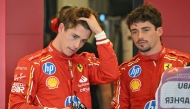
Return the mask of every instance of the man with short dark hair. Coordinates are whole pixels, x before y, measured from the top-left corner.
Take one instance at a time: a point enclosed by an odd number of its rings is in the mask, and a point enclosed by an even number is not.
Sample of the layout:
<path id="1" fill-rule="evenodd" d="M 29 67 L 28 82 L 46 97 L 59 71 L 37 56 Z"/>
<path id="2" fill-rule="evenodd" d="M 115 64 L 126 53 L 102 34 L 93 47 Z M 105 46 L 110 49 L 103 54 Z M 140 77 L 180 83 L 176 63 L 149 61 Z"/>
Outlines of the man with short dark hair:
<path id="1" fill-rule="evenodd" d="M 112 105 L 112 109 L 155 109 L 155 93 L 159 85 L 161 78 L 162 73 L 167 69 L 173 67 L 182 67 L 186 66 L 189 61 L 190 63 L 190 55 L 179 51 L 167 48 L 162 44 L 161 40 L 161 36 L 163 33 L 161 13 L 150 3 L 146 3 L 141 5 L 131 12 L 127 17 L 127 24 L 130 30 L 132 39 L 134 43 L 139 50 L 138 54 L 132 58 L 132 59 L 121 64 L 119 68 L 120 74 L 120 78 L 114 85 L 114 91 L 115 91 L 113 100 Z"/>

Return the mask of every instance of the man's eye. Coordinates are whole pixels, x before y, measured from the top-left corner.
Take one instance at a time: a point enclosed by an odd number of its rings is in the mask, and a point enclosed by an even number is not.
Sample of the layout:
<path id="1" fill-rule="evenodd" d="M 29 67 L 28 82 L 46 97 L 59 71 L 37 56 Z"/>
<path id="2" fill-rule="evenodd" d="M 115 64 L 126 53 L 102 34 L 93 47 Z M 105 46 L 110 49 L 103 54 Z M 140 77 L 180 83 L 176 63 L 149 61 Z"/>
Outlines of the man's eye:
<path id="1" fill-rule="evenodd" d="M 149 29 L 143 29 L 144 33 L 145 32 L 149 31 Z"/>
<path id="2" fill-rule="evenodd" d="M 83 43 L 84 43 L 88 42 L 85 40 L 80 41 Z"/>
<path id="3" fill-rule="evenodd" d="M 73 38 L 77 39 L 76 38 L 78 37 L 74 35 Z"/>
<path id="4" fill-rule="evenodd" d="M 135 34 L 137 33 L 137 31 L 133 31 L 130 33 Z"/>

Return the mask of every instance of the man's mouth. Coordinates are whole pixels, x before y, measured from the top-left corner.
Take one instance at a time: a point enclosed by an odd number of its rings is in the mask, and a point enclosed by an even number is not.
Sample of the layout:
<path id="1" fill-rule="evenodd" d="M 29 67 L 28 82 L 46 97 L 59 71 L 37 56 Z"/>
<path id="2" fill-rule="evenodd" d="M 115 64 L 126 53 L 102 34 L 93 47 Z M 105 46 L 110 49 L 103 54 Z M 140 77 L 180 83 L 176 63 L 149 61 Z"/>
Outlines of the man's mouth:
<path id="1" fill-rule="evenodd" d="M 74 53 L 75 53 L 76 50 L 69 48 L 70 51 Z"/>

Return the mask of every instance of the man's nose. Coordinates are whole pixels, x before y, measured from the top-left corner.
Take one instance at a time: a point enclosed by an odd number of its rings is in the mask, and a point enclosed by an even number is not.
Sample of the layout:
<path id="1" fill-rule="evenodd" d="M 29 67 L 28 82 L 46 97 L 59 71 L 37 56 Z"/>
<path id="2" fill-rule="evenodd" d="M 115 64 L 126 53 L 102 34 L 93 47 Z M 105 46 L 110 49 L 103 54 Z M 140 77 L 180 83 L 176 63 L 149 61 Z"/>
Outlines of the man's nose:
<path id="1" fill-rule="evenodd" d="M 75 49 L 79 48 L 80 44 L 80 40 L 77 40 L 75 41 L 73 46 L 75 47 L 73 48 L 77 48 Z"/>
<path id="2" fill-rule="evenodd" d="M 142 32 L 140 32 L 139 31 L 138 36 L 139 39 L 143 38 L 143 36 Z"/>

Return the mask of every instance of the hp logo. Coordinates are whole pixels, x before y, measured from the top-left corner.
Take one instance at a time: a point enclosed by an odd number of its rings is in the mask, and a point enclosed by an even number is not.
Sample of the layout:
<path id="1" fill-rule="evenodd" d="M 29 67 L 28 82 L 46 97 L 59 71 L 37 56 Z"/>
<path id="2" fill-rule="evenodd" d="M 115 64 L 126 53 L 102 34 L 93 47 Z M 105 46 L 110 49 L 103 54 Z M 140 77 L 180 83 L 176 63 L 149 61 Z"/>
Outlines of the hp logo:
<path id="1" fill-rule="evenodd" d="M 55 73 L 56 72 L 56 68 L 54 64 L 50 62 L 46 62 L 48 63 L 44 63 L 42 69 L 45 74 L 51 75 Z"/>

